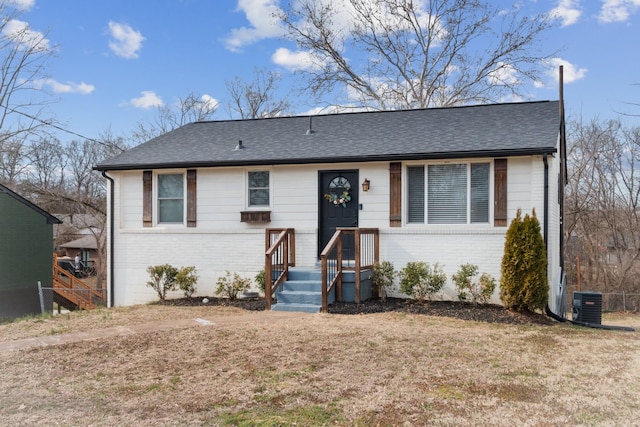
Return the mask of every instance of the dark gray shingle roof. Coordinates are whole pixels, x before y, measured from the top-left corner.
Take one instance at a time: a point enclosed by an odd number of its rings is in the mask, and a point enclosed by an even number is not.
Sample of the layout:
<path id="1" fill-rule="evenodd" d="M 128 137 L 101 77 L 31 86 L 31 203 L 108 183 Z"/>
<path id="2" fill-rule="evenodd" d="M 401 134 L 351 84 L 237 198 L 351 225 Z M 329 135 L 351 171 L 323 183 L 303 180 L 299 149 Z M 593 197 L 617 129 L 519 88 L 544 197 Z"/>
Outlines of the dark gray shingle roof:
<path id="1" fill-rule="evenodd" d="M 194 122 L 162 135 L 97 165 L 97 170 L 115 170 L 210 166 L 355 162 L 360 161 L 426 159 L 463 157 L 523 155 L 555 152 L 560 126 L 559 101 L 536 102 L 378 112 L 368 112 L 246 120 Z M 245 149 L 234 150 L 241 140 Z M 314 133 L 306 134 L 311 124 Z"/>

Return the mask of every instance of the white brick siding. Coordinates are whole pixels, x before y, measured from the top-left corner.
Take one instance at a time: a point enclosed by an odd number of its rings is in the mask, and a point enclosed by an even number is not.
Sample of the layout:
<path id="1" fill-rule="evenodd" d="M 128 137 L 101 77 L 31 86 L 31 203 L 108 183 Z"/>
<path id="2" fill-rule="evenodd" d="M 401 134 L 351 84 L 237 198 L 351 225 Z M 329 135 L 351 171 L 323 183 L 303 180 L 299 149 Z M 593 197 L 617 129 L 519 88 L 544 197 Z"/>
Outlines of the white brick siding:
<path id="1" fill-rule="evenodd" d="M 359 170 L 359 182 L 351 184 L 359 188 L 359 226 L 364 227 L 379 227 L 381 234 L 380 259 L 392 261 L 398 271 L 409 261 L 440 262 L 449 278 L 444 298 L 456 298 L 450 278 L 463 262 L 477 264 L 482 272 L 488 273 L 499 279 L 506 227 L 494 227 L 490 225 L 460 225 L 452 226 L 414 225 L 389 228 L 389 162 L 358 164 L 278 166 L 267 168 L 231 168 L 199 169 L 197 176 L 197 227 L 175 226 L 142 227 L 142 172 L 109 172 L 115 180 L 115 256 L 114 263 L 115 305 L 128 305 L 152 301 L 157 298 L 153 290 L 145 285 L 149 278 L 145 268 L 151 265 L 168 263 L 177 267 L 195 265 L 199 276 L 197 287 L 199 295 L 212 295 L 217 278 L 230 271 L 252 279 L 264 264 L 264 228 L 294 227 L 296 232 L 297 265 L 312 265 L 316 262 L 317 250 L 318 171 L 330 169 Z M 544 169 L 541 156 L 513 158 L 508 159 L 508 224 L 519 207 L 527 214 L 535 207 L 539 220 L 543 220 Z M 271 188 L 271 222 L 267 224 L 240 223 L 240 211 L 247 210 L 246 193 L 246 170 L 270 170 Z M 557 169 L 554 157 L 550 157 L 550 224 L 557 224 L 558 214 L 553 202 L 557 200 Z M 557 250 L 557 230 L 550 227 L 550 249 Z M 359 184 L 367 177 L 371 183 L 370 191 L 362 192 Z M 492 301 L 499 303 L 497 290 Z"/>

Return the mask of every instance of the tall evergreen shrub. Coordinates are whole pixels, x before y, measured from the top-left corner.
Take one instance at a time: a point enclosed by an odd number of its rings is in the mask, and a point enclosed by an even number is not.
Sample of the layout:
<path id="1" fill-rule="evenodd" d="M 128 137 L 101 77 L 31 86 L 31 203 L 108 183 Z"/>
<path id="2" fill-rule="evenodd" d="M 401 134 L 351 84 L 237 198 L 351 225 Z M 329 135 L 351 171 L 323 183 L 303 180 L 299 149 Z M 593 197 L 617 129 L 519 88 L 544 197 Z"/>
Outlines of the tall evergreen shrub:
<path id="1" fill-rule="evenodd" d="M 500 293 L 501 302 L 507 307 L 519 311 L 533 311 L 544 308 L 548 300 L 547 260 L 545 247 L 541 232 L 540 224 L 533 209 L 531 217 L 528 213 L 522 220 L 521 210 L 518 210 L 516 217 L 511 223 L 507 232 L 501 268 Z"/>

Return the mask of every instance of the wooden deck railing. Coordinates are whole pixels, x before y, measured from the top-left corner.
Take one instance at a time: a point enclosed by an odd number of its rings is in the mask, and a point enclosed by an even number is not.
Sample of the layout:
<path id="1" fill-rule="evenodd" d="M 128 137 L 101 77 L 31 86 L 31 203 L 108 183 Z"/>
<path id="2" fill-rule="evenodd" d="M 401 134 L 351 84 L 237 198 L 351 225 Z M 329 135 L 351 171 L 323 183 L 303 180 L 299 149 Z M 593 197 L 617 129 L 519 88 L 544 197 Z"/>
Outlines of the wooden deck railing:
<path id="1" fill-rule="evenodd" d="M 266 309 L 270 310 L 276 288 L 286 281 L 288 277 L 289 267 L 295 266 L 295 232 L 293 228 L 287 228 L 283 229 L 266 229 L 266 245 L 265 260 L 265 291 Z"/>
<path id="2" fill-rule="evenodd" d="M 101 306 L 105 306 L 106 298 L 106 290 L 97 290 L 82 281 L 65 269 L 58 265 L 57 256 L 54 255 L 53 264 L 53 289 L 55 293 L 74 304 L 80 309 L 92 309 Z"/>
<path id="3" fill-rule="evenodd" d="M 375 228 L 338 228 L 321 254 L 322 276 L 322 311 L 326 312 L 328 308 L 328 295 L 332 289 L 336 287 L 336 299 L 339 303 L 342 299 L 342 272 L 351 270 L 355 271 L 355 302 L 360 303 L 361 270 L 371 268 L 379 261 L 379 230 Z M 343 249 L 343 241 L 346 236 L 353 236 L 354 249 L 352 254 L 345 257 Z"/>

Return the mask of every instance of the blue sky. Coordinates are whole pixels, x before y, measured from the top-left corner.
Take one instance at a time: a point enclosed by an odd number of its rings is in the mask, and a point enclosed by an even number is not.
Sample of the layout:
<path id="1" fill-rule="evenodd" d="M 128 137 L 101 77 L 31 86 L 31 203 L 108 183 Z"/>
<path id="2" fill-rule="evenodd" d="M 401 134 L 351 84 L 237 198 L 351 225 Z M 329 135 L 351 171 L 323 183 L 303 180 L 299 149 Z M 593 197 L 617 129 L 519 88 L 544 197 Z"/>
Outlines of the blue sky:
<path id="1" fill-rule="evenodd" d="M 305 66 L 305 54 L 279 38 L 281 31 L 270 16 L 285 0 L 10 0 L 22 10 L 20 19 L 34 31 L 44 33 L 52 46 L 56 46 L 56 56 L 47 66 L 48 79 L 39 83 L 58 100 L 48 107 L 65 129 L 94 139 L 107 128 L 117 135 L 129 135 L 138 122 L 152 120 L 157 106 L 170 105 L 190 93 L 204 95 L 207 102 L 221 102 L 214 119 L 227 119 L 231 117 L 223 105 L 226 95 L 225 82 L 237 77 L 250 80 L 255 66 L 280 72 L 285 86 L 294 69 Z M 640 0 L 521 0 L 520 5 L 527 13 L 553 13 L 558 25 L 546 35 L 543 47 L 559 51 L 556 59 L 550 63 L 546 80 L 527 89 L 528 100 L 558 99 L 557 65 L 564 64 L 566 109 L 569 117 L 596 118 L 619 118 L 630 125 L 640 125 L 640 117 L 620 116 L 617 111 L 640 114 L 640 107 L 628 103 L 640 103 Z M 294 102 L 296 115 L 313 111 L 313 106 L 300 101 Z M 59 134 L 61 141 L 78 138 L 72 134 Z M 513 5 L 513 1 L 504 1 L 505 6 Z"/>

